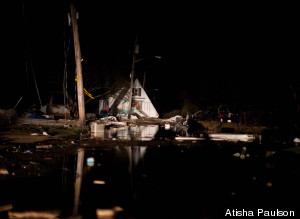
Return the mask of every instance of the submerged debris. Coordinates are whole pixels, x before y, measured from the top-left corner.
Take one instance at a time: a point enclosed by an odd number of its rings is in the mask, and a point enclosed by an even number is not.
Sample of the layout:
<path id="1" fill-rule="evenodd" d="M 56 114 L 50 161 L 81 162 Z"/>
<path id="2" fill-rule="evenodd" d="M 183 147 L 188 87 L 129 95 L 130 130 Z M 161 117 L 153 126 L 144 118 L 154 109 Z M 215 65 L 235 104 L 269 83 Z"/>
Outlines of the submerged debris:
<path id="1" fill-rule="evenodd" d="M 233 156 L 241 159 L 245 159 L 247 157 L 251 157 L 249 156 L 251 155 L 247 154 L 246 153 L 247 148 L 246 147 L 242 147 L 241 153 L 237 152 L 233 154 Z"/>

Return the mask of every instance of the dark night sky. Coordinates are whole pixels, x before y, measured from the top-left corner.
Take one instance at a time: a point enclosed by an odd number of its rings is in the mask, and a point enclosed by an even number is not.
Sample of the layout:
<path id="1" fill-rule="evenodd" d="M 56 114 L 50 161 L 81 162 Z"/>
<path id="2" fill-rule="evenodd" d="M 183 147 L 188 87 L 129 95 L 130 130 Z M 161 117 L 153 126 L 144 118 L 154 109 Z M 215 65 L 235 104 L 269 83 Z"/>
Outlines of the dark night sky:
<path id="1" fill-rule="evenodd" d="M 185 99 L 191 99 L 198 104 L 208 103 L 251 104 L 261 105 L 276 104 L 286 97 L 289 83 L 298 84 L 299 65 L 299 37 L 297 21 L 299 17 L 289 10 L 293 7 L 285 8 L 280 5 L 254 6 L 246 5 L 212 5 L 208 6 L 184 3 L 164 5 L 160 3 L 147 3 L 142 6 L 123 5 L 106 5 L 100 2 L 76 0 L 79 16 L 79 30 L 83 64 L 83 74 L 93 79 L 91 75 L 107 71 L 110 74 L 122 75 L 129 80 L 130 53 L 135 32 L 139 38 L 140 52 L 137 58 L 159 55 L 161 60 L 149 59 L 137 64 L 136 74 L 141 79 L 144 71 L 147 70 L 146 87 L 150 94 L 155 89 L 160 110 L 165 111 L 181 107 Z M 1 96 L 3 107 L 13 107 L 22 95 L 25 101 L 38 102 L 32 74 L 32 65 L 43 104 L 48 103 L 49 93 L 63 77 L 64 61 L 64 43 L 68 42 L 70 34 L 66 16 L 68 8 L 66 1 L 15 1 L 8 6 L 5 29 L 5 51 L 7 55 L 5 60 L 6 72 L 2 79 Z M 68 65 L 74 65 L 73 44 L 71 40 Z M 28 67 L 26 73 L 26 59 Z"/>

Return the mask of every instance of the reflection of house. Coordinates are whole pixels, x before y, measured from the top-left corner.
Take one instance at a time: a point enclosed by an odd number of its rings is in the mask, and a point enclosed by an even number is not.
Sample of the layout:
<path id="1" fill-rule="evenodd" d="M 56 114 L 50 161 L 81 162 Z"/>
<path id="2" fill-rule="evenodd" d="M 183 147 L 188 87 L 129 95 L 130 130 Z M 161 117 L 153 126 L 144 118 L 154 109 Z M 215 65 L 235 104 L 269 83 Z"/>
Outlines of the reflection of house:
<path id="1" fill-rule="evenodd" d="M 141 117 L 151 117 L 158 118 L 159 115 L 145 91 L 141 85 L 138 79 L 136 79 L 133 85 L 132 108 L 132 114 L 136 114 Z M 129 102 L 129 92 L 128 88 L 123 88 L 114 95 L 108 98 L 109 99 L 101 100 L 99 102 L 99 113 L 105 111 L 108 107 L 111 114 L 128 114 Z"/>
<path id="2" fill-rule="evenodd" d="M 108 130 L 106 130 L 105 138 L 111 139 L 115 138 L 117 139 L 121 139 L 132 140 L 132 139 L 144 141 L 149 141 L 153 139 L 154 139 L 155 134 L 157 133 L 159 128 L 158 125 L 149 125 L 145 126 L 141 126 L 129 127 L 128 126 L 117 128 L 112 128 L 112 127 Z"/>

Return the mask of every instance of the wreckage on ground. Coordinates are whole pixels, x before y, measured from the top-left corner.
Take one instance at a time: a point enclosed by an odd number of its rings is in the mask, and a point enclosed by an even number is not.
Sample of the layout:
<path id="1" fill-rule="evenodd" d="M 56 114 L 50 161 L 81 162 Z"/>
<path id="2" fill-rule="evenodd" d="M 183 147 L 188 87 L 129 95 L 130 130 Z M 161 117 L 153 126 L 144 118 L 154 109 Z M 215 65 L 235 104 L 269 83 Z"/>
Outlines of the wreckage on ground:
<path id="1" fill-rule="evenodd" d="M 15 110 L 11 109 L 0 109 L 0 127 L 4 127 L 8 126 L 14 122 L 16 115 L 16 114 Z"/>
<path id="2" fill-rule="evenodd" d="M 129 100 L 130 90 L 128 87 L 124 87 L 118 91 L 114 94 L 104 99 L 99 100 L 99 114 L 102 115 L 111 114 L 109 115 L 114 115 L 120 118 L 125 118 L 128 116 L 129 106 Z M 136 79 L 133 85 L 132 102 L 131 114 L 133 115 L 132 118 L 134 119 L 146 117 L 152 118 L 156 118 L 160 117 L 151 101 L 146 92 L 141 85 L 138 79 Z"/>

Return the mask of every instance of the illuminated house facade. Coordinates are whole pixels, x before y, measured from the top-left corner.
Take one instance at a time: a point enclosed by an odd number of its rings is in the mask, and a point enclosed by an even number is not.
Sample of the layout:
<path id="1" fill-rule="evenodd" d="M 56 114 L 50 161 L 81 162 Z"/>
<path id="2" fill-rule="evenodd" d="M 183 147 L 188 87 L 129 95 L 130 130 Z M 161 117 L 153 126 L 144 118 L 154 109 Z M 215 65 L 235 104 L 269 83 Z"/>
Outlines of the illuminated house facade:
<path id="1" fill-rule="evenodd" d="M 147 94 L 141 85 L 138 79 L 137 78 L 134 82 L 133 86 L 132 107 L 132 112 L 130 112 L 134 115 L 138 115 L 138 117 L 147 117 L 158 118 L 159 116 L 154 106 L 149 98 Z M 124 116 L 128 114 L 129 102 L 129 96 L 130 92 L 128 88 L 123 88 L 114 95 L 104 100 L 99 100 L 99 115 L 107 109 L 109 109 L 109 113 L 112 114 L 117 114 L 121 116 Z"/>

